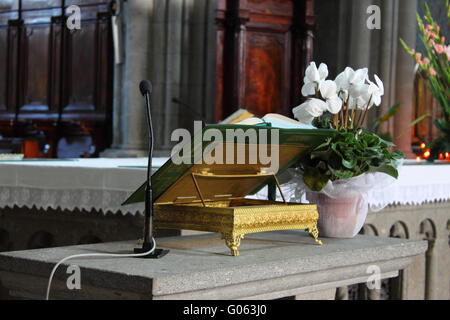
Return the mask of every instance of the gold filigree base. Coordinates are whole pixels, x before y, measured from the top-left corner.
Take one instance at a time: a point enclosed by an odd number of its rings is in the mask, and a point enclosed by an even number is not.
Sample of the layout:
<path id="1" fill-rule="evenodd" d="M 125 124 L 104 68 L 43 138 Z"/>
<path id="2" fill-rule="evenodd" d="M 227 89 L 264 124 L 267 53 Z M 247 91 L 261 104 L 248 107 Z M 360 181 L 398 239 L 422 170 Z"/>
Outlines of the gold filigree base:
<path id="1" fill-rule="evenodd" d="M 215 232 L 220 233 L 230 251 L 232 256 L 238 256 L 241 241 L 246 234 L 279 230 L 302 229 L 306 230 L 318 244 L 323 244 L 318 238 L 317 220 L 318 216 L 316 205 L 307 205 L 292 203 L 287 204 L 264 200 L 241 199 L 229 201 L 223 201 L 211 203 L 204 207 L 200 204 L 177 205 L 167 204 L 155 205 L 154 216 L 155 227 L 161 229 L 180 229 Z"/>

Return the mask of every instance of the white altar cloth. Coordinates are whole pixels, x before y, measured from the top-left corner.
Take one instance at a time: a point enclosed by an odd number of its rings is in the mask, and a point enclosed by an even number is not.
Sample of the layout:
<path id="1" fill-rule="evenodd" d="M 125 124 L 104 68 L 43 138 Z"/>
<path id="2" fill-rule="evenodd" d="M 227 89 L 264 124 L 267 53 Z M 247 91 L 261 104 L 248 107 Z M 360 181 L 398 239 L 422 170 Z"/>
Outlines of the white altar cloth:
<path id="1" fill-rule="evenodd" d="M 139 186 L 145 181 L 147 158 L 125 158 L 114 159 L 98 158 L 96 159 L 76 159 L 69 161 L 0 161 L 0 209 L 13 206 L 44 209 L 63 209 L 74 210 L 75 208 L 89 210 L 101 210 L 105 212 L 128 214 L 135 214 L 143 211 L 143 204 L 121 206 L 122 202 Z M 376 190 L 370 200 L 371 206 L 382 206 L 395 204 L 404 205 L 418 205 L 429 202 L 450 200 L 450 165 L 446 164 L 438 165 L 417 164 L 408 162 L 400 168 L 400 178 L 384 189 Z M 160 167 L 168 158 L 154 158 L 153 167 Z M 292 195 L 292 186 L 283 185 L 284 192 Z M 267 193 L 264 189 L 257 196 L 266 199 Z"/>
<path id="2" fill-rule="evenodd" d="M 450 163 L 428 164 L 426 161 L 418 162 L 414 160 L 405 160 L 404 165 L 399 168 L 399 177 L 391 184 L 383 188 L 373 190 L 368 200 L 369 205 L 372 209 L 383 208 L 389 205 L 420 205 L 426 203 L 441 201 L 450 201 Z M 307 203 L 306 197 L 299 198 L 295 191 L 297 185 L 287 183 L 282 185 L 282 190 L 288 201 Z M 267 199 L 267 188 L 263 188 L 255 195 L 251 197 L 255 198 L 262 199 Z M 282 200 L 281 196 L 277 193 L 277 200 Z"/>
<path id="3" fill-rule="evenodd" d="M 424 162 L 418 164 L 414 161 L 407 161 L 399 170 L 399 178 L 395 182 L 383 189 L 378 189 L 374 191 L 370 202 L 371 205 L 379 206 L 394 205 L 420 205 L 426 203 L 441 201 L 446 201 L 450 200 L 450 163 L 446 164 L 427 164 Z"/>
<path id="4" fill-rule="evenodd" d="M 146 174 L 147 158 L 120 158 L 114 159 L 102 158 L 94 159 L 48 160 L 38 161 L 34 160 L 14 161 L 0 161 L 0 208 L 17 206 L 22 207 L 45 209 L 63 209 L 74 210 L 75 208 L 89 210 L 101 210 L 105 213 L 109 211 L 113 213 L 121 212 L 125 214 L 129 213 L 134 214 L 143 210 L 143 204 L 121 206 L 122 202 L 139 186 L 145 182 Z M 168 158 L 153 158 L 152 167 L 160 167 Z"/>

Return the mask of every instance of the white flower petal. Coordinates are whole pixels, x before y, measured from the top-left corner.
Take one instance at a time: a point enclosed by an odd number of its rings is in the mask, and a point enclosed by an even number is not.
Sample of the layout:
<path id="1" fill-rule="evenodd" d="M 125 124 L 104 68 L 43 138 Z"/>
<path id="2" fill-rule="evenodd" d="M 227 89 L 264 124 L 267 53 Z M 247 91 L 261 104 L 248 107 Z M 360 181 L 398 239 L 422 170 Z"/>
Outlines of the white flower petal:
<path id="1" fill-rule="evenodd" d="M 363 84 L 367 78 L 368 76 L 368 70 L 367 68 L 363 68 L 355 71 L 351 79 L 350 78 L 350 83 L 355 84 L 353 85 L 359 84 Z"/>
<path id="2" fill-rule="evenodd" d="M 315 84 L 311 82 L 308 82 L 304 84 L 301 90 L 302 95 L 305 97 L 310 96 L 315 94 L 316 85 Z"/>
<path id="3" fill-rule="evenodd" d="M 374 94 L 374 93 L 378 94 L 379 90 L 378 86 L 374 83 L 370 81 L 369 82 L 368 88 L 367 90 L 367 94 L 370 95 Z"/>
<path id="4" fill-rule="evenodd" d="M 313 115 L 314 117 L 318 117 L 320 116 L 326 111 L 328 107 L 327 103 L 322 100 L 315 98 L 313 98 L 309 100 L 308 109 L 312 116 Z"/>
<path id="5" fill-rule="evenodd" d="M 327 109 L 330 113 L 335 114 L 336 114 L 341 110 L 342 104 L 342 100 L 336 95 L 327 100 Z"/>
<path id="6" fill-rule="evenodd" d="M 294 108 L 293 109 L 292 111 L 294 115 L 294 119 L 295 117 L 300 123 L 304 124 L 311 125 L 312 121 L 314 120 L 314 116 L 311 115 L 308 110 L 307 107 L 309 103 L 308 101 Z"/>
<path id="7" fill-rule="evenodd" d="M 292 111 L 295 117 L 300 123 L 311 125 L 311 124 L 315 117 L 321 116 L 326 109 L 327 105 L 324 101 L 317 99 L 313 98 L 296 107 Z"/>
<path id="8" fill-rule="evenodd" d="M 380 92 L 380 96 L 384 95 L 384 85 L 380 78 L 375 74 L 374 77 L 375 79 Z"/>
<path id="9" fill-rule="evenodd" d="M 312 82 L 317 82 L 317 84 L 320 80 L 320 75 L 315 63 L 316 62 L 311 62 L 309 66 L 307 68 L 305 72 L 305 76 Z"/>
<path id="10" fill-rule="evenodd" d="M 351 111 L 352 110 L 356 108 L 356 103 L 355 99 L 350 96 L 348 98 L 348 107 Z"/>
<path id="11" fill-rule="evenodd" d="M 354 71 L 352 68 L 348 67 L 346 67 L 346 69 L 336 77 L 335 81 L 337 85 L 340 90 L 348 90 L 350 84 L 350 80 L 353 76 L 354 75 Z"/>
<path id="12" fill-rule="evenodd" d="M 346 67 L 344 70 L 344 72 L 348 79 L 349 78 L 353 76 L 355 72 L 354 69 L 353 69 L 350 67 Z"/>
<path id="13" fill-rule="evenodd" d="M 319 75 L 320 76 L 320 80 L 325 80 L 328 76 L 329 73 L 327 65 L 323 63 L 321 63 L 318 69 Z"/>
<path id="14" fill-rule="evenodd" d="M 381 103 L 381 96 L 379 95 L 377 95 L 373 97 L 371 101 L 371 103 L 372 101 L 374 105 L 379 106 Z"/>
<path id="15" fill-rule="evenodd" d="M 356 108 L 361 110 L 365 110 L 367 106 L 368 99 L 365 98 L 367 97 L 361 96 L 360 96 L 355 99 L 355 104 Z"/>
<path id="16" fill-rule="evenodd" d="M 354 84 L 349 87 L 349 93 L 353 98 L 357 98 L 361 96 L 365 95 L 369 92 L 370 86 L 366 84 Z"/>
<path id="17" fill-rule="evenodd" d="M 319 89 L 322 96 L 322 98 L 327 99 L 332 97 L 336 95 L 337 93 L 337 86 L 335 82 L 331 80 L 327 80 L 322 82 L 319 84 Z"/>

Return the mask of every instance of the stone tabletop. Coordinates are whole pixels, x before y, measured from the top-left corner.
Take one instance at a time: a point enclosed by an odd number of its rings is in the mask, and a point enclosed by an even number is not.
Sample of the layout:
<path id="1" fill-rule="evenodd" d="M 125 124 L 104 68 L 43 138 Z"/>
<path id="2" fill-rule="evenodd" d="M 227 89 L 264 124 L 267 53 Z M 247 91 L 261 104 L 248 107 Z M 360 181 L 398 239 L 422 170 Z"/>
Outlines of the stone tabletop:
<path id="1" fill-rule="evenodd" d="M 399 270 L 407 267 L 413 257 L 425 253 L 428 242 L 357 235 L 354 239 L 338 239 L 322 238 L 323 246 L 318 245 L 305 232 L 297 230 L 259 233 L 246 236 L 240 247 L 240 257 L 229 256 L 229 250 L 217 234 L 206 234 L 158 239 L 158 247 L 170 249 L 169 254 L 160 259 L 124 258 L 81 258 L 72 260 L 61 266 L 55 276 L 55 284 L 52 288 L 52 298 L 102 298 L 195 299 L 272 298 L 298 294 L 366 281 L 368 277 L 367 268 L 372 265 L 379 266 L 382 278 L 397 276 Z M 0 282 L 14 294 L 30 298 L 43 298 L 50 273 L 55 263 L 67 256 L 84 253 L 130 253 L 136 242 L 127 241 L 10 252 L 0 254 Z M 81 290 L 69 290 L 65 287 L 67 264 L 79 265 L 81 272 Z M 34 284 L 27 287 L 30 282 Z"/>

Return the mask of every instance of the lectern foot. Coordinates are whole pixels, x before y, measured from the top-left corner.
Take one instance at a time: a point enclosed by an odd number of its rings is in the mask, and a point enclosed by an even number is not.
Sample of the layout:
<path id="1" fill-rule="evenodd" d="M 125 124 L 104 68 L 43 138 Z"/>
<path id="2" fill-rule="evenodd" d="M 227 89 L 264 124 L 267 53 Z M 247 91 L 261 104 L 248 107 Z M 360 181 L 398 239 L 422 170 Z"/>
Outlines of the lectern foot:
<path id="1" fill-rule="evenodd" d="M 239 256 L 239 253 L 238 248 L 240 245 L 241 239 L 243 239 L 244 235 L 231 235 L 223 234 L 222 237 L 225 241 L 227 246 L 231 251 L 231 255 L 234 256 Z"/>
<path id="2" fill-rule="evenodd" d="M 316 224 L 311 227 L 307 229 L 307 230 L 314 239 L 316 243 L 322 245 L 322 241 L 318 239 L 319 232 L 318 231 L 317 225 Z"/>

